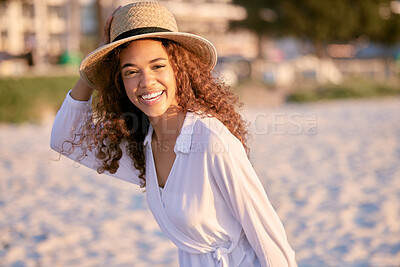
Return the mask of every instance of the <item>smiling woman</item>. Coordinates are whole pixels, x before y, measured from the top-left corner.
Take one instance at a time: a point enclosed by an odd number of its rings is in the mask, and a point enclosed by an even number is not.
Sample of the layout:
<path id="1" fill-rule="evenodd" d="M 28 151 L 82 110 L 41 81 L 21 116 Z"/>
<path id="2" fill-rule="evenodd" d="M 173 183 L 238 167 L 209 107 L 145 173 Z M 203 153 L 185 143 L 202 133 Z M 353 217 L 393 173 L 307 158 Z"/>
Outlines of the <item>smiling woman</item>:
<path id="1" fill-rule="evenodd" d="M 148 205 L 161 229 L 179 248 L 180 266 L 296 266 L 295 255 L 287 240 L 284 229 L 247 157 L 246 137 L 247 133 L 244 121 L 236 110 L 239 105 L 237 97 L 211 74 L 216 61 L 216 52 L 212 44 L 199 36 L 178 32 L 175 20 L 172 14 L 160 4 L 148 2 L 138 2 L 122 7 L 111 16 L 105 27 L 105 36 L 100 47 L 85 58 L 81 65 L 81 78 L 66 98 L 54 122 L 51 141 L 52 148 L 88 167 L 146 188 L 146 194 Z M 94 89 L 99 90 L 92 109 L 90 99 Z"/>
<path id="2" fill-rule="evenodd" d="M 176 85 L 174 72 L 169 62 L 167 53 L 161 42 L 147 39 L 132 41 L 129 46 L 124 49 L 120 55 L 121 75 L 122 79 L 127 95 L 131 102 L 150 118 L 157 117 L 168 114 L 167 110 L 177 109 L 178 105 L 176 98 Z"/>

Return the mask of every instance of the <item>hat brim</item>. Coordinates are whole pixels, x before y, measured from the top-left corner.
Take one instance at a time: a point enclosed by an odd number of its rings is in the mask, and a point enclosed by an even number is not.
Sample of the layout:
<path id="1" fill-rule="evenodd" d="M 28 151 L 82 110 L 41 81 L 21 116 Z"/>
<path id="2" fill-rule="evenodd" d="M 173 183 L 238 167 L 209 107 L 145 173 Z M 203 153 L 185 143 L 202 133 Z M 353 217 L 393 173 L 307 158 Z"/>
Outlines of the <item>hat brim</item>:
<path id="1" fill-rule="evenodd" d="M 148 38 L 161 38 L 171 40 L 181 44 L 184 48 L 198 56 L 205 64 L 209 66 L 210 70 L 212 70 L 216 64 L 217 60 L 217 53 L 215 47 L 209 41 L 202 37 L 190 33 L 172 32 L 156 32 L 154 33 L 150 33 L 133 36 L 122 39 L 105 45 L 98 48 L 86 56 L 81 62 L 79 72 L 84 82 L 91 87 L 98 87 L 98 78 L 97 74 L 98 66 L 104 56 L 115 48 L 122 44 L 130 41 Z"/>

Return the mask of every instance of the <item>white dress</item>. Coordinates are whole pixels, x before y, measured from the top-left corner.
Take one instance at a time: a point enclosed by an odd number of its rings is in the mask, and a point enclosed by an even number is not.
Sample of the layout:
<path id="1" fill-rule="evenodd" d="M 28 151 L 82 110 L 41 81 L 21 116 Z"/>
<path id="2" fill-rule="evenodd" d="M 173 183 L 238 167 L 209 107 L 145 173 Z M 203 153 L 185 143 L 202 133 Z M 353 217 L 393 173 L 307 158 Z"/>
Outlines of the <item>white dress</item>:
<path id="1" fill-rule="evenodd" d="M 240 141 L 232 135 L 226 127 L 216 118 L 202 118 L 194 113 L 188 112 L 174 148 L 176 157 L 164 188 L 159 187 L 156 174 L 151 145 L 153 129 L 151 125 L 144 141 L 146 162 L 146 197 L 148 205 L 164 234 L 178 247 L 180 266 L 196 267 L 213 266 L 278 266 L 296 266 L 295 255 L 289 244 L 282 224 L 269 201 L 261 183 L 247 157 Z M 75 101 L 68 94 L 56 117 L 51 134 L 51 147 L 60 153 L 64 140 L 70 140 L 83 121 L 84 114 L 90 111 L 90 102 Z M 139 184 L 138 172 L 133 166 L 131 159 L 126 154 L 124 145 L 120 145 L 124 153 L 120 161 L 120 166 L 116 173 L 109 175 L 132 183 Z M 93 154 L 89 152 L 86 157 L 79 160 L 83 164 L 95 170 L 99 164 Z M 80 149 L 76 149 L 68 157 L 76 161 L 81 154 Z M 64 150 L 68 149 L 65 142 Z"/>

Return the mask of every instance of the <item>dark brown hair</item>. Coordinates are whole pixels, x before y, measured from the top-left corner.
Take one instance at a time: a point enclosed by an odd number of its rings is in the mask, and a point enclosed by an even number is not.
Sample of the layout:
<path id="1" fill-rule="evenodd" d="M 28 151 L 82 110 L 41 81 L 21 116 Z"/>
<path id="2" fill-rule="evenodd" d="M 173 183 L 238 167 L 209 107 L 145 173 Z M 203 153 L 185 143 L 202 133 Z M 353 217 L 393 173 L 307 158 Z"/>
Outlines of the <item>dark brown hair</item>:
<path id="1" fill-rule="evenodd" d="M 150 123 L 146 115 L 129 100 L 122 82 L 119 55 L 131 43 L 127 42 L 110 52 L 103 60 L 103 64 L 99 64 L 102 68 L 97 70 L 100 74 L 102 87 L 97 91 L 93 105 L 93 115 L 87 116 L 85 124 L 78 135 L 77 142 L 70 142 L 74 146 L 81 146 L 84 152 L 88 150 L 94 150 L 96 156 L 101 163 L 97 170 L 100 174 L 106 171 L 113 173 L 117 171 L 122 153 L 121 145 L 125 145 L 127 153 L 132 160 L 133 167 L 140 171 L 141 187 L 146 186 L 145 175 L 146 169 L 143 143 Z M 193 54 L 177 43 L 166 39 L 152 39 L 161 42 L 167 53 L 176 78 L 178 104 L 183 112 L 190 111 L 215 117 L 221 121 L 235 137 L 239 139 L 248 153 L 248 148 L 246 144 L 247 130 L 245 123 L 236 109 L 240 104 L 236 95 L 232 93 L 230 89 L 212 75 L 207 65 L 202 62 Z"/>

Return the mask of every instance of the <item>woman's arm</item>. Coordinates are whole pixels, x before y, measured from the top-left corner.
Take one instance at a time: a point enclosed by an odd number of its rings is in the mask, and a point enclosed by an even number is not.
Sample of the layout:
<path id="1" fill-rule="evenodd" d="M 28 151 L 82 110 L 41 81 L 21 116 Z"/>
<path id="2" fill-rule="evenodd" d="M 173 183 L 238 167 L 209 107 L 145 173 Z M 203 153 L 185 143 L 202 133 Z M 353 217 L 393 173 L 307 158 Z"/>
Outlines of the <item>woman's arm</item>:
<path id="1" fill-rule="evenodd" d="M 71 146 L 71 142 L 78 143 L 81 137 L 80 133 L 86 122 L 88 117 L 91 116 L 91 98 L 94 88 L 90 87 L 80 78 L 71 91 L 67 95 L 56 117 L 52 128 L 50 145 L 52 149 L 66 156 L 75 161 L 92 169 L 96 170 L 100 164 L 97 160 L 94 151 L 87 150 L 82 150 L 82 145 Z M 123 153 L 122 157 L 119 161 L 119 167 L 116 173 L 112 174 L 108 172 L 105 173 L 132 183 L 140 184 L 139 171 L 134 168 L 132 163 L 132 159 L 127 155 L 125 147 L 121 146 Z M 114 14 L 121 7 L 118 7 L 110 16 L 105 24 L 103 36 L 99 46 L 102 46 L 109 43 L 109 32 L 112 19 Z"/>
<path id="2" fill-rule="evenodd" d="M 95 89 L 90 87 L 80 78 L 72 90 L 70 94 L 72 98 L 78 101 L 86 101 L 90 100 L 92 94 L 94 90 Z M 104 28 L 102 39 L 99 45 L 99 47 L 100 47 L 109 43 L 110 41 L 110 28 L 112 20 L 114 15 L 121 7 L 120 5 L 109 17 L 106 22 Z"/>
<path id="3" fill-rule="evenodd" d="M 94 151 L 87 150 L 83 151 L 81 145 L 79 145 L 72 147 L 71 142 L 76 143 L 80 141 L 80 137 L 79 133 L 86 122 L 87 117 L 91 115 L 91 101 L 80 101 L 73 99 L 69 92 L 57 114 L 53 124 L 51 135 L 50 146 L 52 149 L 85 166 L 97 171 L 97 169 L 100 165 L 100 163 L 97 159 Z M 107 174 L 134 184 L 140 184 L 139 171 L 135 169 L 132 163 L 132 159 L 127 155 L 126 150 L 123 144 L 120 145 L 123 152 L 122 158 L 119 161 L 119 167 L 116 173 L 112 174 L 108 172 L 104 172 Z"/>
<path id="4" fill-rule="evenodd" d="M 257 175 L 247 157 L 241 142 L 231 135 L 222 135 L 221 142 L 225 149 L 220 151 L 215 152 L 212 162 L 215 179 L 222 194 L 232 212 L 241 224 L 248 240 L 260 261 L 262 266 L 269 266 L 290 267 L 297 266 L 295 259 L 295 254 L 288 242 L 284 228 L 277 214 L 271 204 Z"/>
<path id="5" fill-rule="evenodd" d="M 91 97 L 94 90 L 94 89 L 85 84 L 82 80 L 82 78 L 80 78 L 70 93 L 70 96 L 74 99 L 78 101 L 89 101 Z"/>

